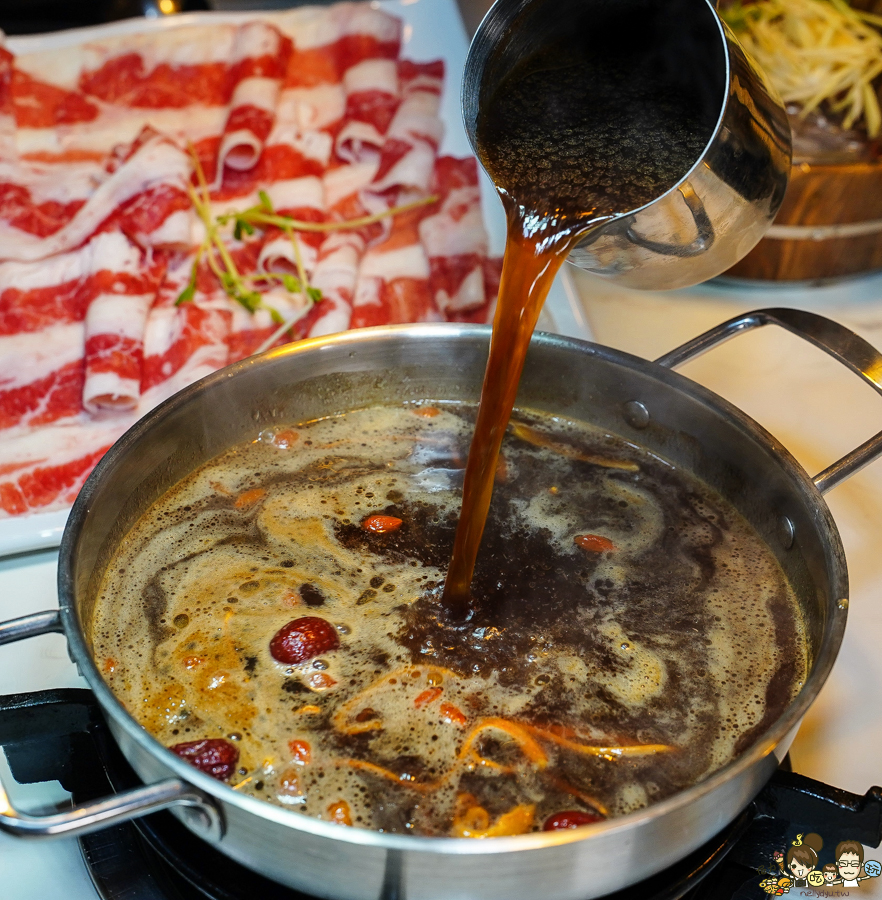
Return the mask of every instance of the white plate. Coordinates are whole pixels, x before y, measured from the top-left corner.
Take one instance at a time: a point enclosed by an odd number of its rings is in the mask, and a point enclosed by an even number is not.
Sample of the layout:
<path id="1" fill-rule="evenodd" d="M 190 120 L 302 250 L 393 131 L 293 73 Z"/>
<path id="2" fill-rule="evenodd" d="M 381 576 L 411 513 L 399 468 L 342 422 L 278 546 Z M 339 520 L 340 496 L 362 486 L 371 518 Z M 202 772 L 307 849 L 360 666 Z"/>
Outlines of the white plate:
<path id="1" fill-rule="evenodd" d="M 460 112 L 460 82 L 468 47 L 468 38 L 455 0 L 373 0 L 377 5 L 405 22 L 403 54 L 419 62 L 443 58 L 446 65 L 446 82 L 440 111 L 446 129 L 440 153 L 464 157 L 471 153 Z M 9 38 L 6 45 L 16 55 L 65 48 L 104 37 L 150 32 L 203 22 L 238 22 L 257 17 L 273 20 L 274 12 L 256 13 L 195 13 L 160 19 L 130 19 L 105 25 L 53 33 Z M 0 556 L 59 546 L 69 509 L 0 520 Z M 539 329 L 590 340 L 590 332 L 572 283 L 565 272 L 554 282 L 540 320 Z M 502 255 L 505 243 L 505 217 L 490 180 L 482 174 L 482 203 L 493 255 Z"/>

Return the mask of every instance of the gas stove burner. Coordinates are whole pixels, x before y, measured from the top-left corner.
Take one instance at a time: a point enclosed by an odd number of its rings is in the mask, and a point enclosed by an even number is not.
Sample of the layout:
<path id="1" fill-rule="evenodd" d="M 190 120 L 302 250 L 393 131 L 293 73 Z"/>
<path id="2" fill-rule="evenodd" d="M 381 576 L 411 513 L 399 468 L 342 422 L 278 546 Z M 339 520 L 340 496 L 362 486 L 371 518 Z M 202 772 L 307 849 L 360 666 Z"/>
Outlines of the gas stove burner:
<path id="1" fill-rule="evenodd" d="M 882 788 L 872 788 L 863 798 L 789 772 L 787 760 L 745 812 L 699 849 L 654 877 L 602 899 L 609 900 L 751 900 L 768 896 L 759 886 L 758 869 L 771 861 L 773 851 L 789 844 L 799 831 L 813 830 L 834 834 L 874 847 L 882 843 Z M 80 839 L 83 858 L 101 900 L 224 900 L 312 900 L 309 896 L 282 886 L 238 864 L 190 833 L 167 811 L 130 823 L 114 826 Z M 13 775 L 20 784 L 58 780 L 77 802 L 91 801 L 111 792 L 135 786 L 140 783 L 112 739 L 91 692 L 84 690 L 58 690 L 0 697 L 0 739 Z M 383 900 L 408 900 L 392 890 Z"/>

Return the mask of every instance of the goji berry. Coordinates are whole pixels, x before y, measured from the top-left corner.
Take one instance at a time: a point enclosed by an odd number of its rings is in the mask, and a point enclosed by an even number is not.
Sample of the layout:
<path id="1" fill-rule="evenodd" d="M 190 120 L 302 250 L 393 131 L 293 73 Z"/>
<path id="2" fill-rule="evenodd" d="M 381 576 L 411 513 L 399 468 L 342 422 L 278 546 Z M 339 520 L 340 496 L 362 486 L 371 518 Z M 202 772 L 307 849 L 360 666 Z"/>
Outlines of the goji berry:
<path id="1" fill-rule="evenodd" d="M 582 549 L 591 552 L 601 552 L 615 550 L 615 545 L 610 539 L 600 535 L 590 534 L 583 534 L 574 537 L 574 542 Z"/>
<path id="2" fill-rule="evenodd" d="M 397 531 L 402 526 L 402 519 L 392 516 L 375 514 L 368 517 L 361 523 L 363 529 L 372 533 L 381 534 Z"/>
<path id="3" fill-rule="evenodd" d="M 443 693 L 443 689 L 439 687 L 434 687 L 423 691 L 415 698 L 414 703 L 415 708 L 420 708 L 438 698 Z"/>

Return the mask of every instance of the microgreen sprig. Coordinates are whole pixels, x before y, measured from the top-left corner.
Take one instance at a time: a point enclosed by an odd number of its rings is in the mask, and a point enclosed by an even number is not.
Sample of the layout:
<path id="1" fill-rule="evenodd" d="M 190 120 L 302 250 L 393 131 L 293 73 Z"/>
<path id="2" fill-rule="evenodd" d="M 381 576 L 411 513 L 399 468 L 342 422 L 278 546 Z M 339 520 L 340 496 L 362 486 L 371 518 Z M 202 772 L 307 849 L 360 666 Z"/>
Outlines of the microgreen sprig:
<path id="1" fill-rule="evenodd" d="M 203 255 L 209 267 L 218 279 L 225 292 L 252 313 L 262 306 L 261 294 L 250 286 L 251 278 L 245 279 L 240 273 L 219 232 L 220 223 L 211 214 L 209 189 L 202 166 L 191 144 L 190 149 L 197 178 L 198 192 L 191 184 L 186 185 L 192 203 L 205 229 L 206 236 L 196 255 L 188 283 L 176 300 L 176 305 L 191 301 L 195 295 L 198 267 Z M 270 310 L 271 314 L 275 312 L 274 318 L 279 315 L 277 311 Z"/>
<path id="2" fill-rule="evenodd" d="M 438 196 L 430 196 L 374 214 L 347 220 L 320 223 L 301 220 L 277 213 L 267 192 L 263 190 L 258 191 L 259 204 L 241 211 L 232 211 L 212 217 L 209 188 L 199 159 L 191 143 L 189 149 L 194 165 L 198 190 L 188 183 L 187 189 L 196 212 L 205 227 L 205 239 L 197 251 L 189 281 L 177 298 L 176 305 L 193 301 L 197 287 L 197 272 L 203 257 L 227 294 L 252 313 L 261 308 L 267 309 L 278 328 L 263 344 L 261 350 L 271 345 L 303 315 L 303 309 L 298 310 L 287 320 L 275 309 L 263 303 L 262 295 L 256 288 L 259 283 L 279 284 L 290 294 L 300 296 L 307 307 L 322 300 L 321 289 L 309 284 L 298 234 L 304 232 L 328 232 L 360 229 L 397 215 L 437 202 Z M 240 241 L 260 230 L 275 227 L 282 231 L 291 243 L 297 274 L 278 272 L 255 273 L 248 275 L 240 273 L 220 233 L 232 223 L 234 240 Z"/>
<path id="3" fill-rule="evenodd" d="M 276 214 L 268 196 L 263 190 L 258 193 L 262 203 L 242 211 L 234 211 L 217 217 L 218 224 L 224 225 L 234 221 L 236 229 L 246 230 L 248 234 L 253 233 L 253 226 L 274 226 L 284 231 L 289 229 L 299 232 L 325 232 L 355 230 L 377 223 L 385 219 L 437 202 L 439 198 L 433 195 L 373 214 L 346 220 L 326 222 L 313 222 L 305 220 L 299 220 L 289 216 Z"/>

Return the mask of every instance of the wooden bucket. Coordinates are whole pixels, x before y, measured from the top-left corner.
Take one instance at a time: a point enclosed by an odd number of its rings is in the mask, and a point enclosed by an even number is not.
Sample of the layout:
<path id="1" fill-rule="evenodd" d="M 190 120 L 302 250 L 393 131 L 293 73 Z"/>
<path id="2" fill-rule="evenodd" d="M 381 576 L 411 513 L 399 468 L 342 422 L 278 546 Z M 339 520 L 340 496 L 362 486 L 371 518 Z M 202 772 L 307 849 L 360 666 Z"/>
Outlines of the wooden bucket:
<path id="1" fill-rule="evenodd" d="M 882 163 L 861 162 L 846 164 L 794 164 L 784 202 L 769 232 L 749 254 L 726 272 L 727 276 L 759 280 L 813 281 L 850 276 L 882 268 Z"/>

